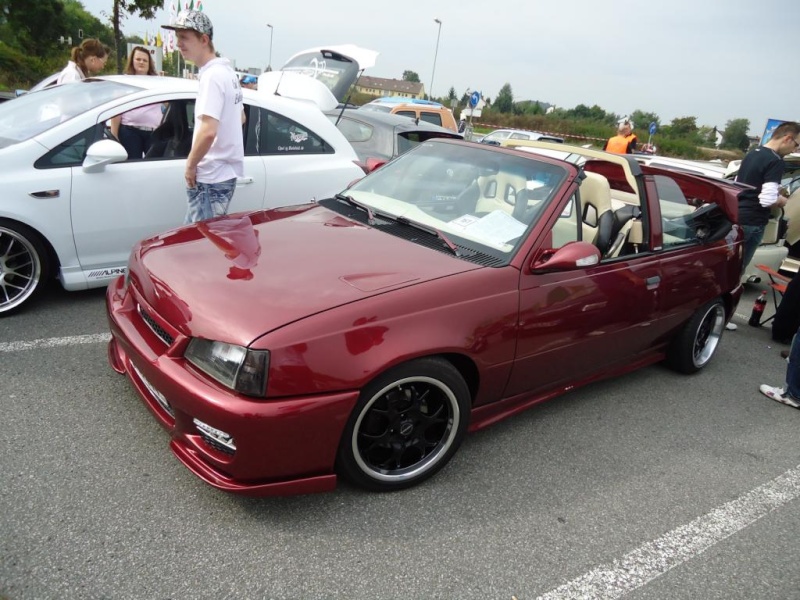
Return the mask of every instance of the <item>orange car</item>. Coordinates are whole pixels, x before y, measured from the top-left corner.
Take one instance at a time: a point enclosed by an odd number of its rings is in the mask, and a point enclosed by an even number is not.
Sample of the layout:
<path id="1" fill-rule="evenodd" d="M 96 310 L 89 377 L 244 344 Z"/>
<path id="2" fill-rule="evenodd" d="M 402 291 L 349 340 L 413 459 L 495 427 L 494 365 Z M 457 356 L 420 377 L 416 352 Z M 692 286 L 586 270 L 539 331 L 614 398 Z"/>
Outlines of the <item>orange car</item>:
<path id="1" fill-rule="evenodd" d="M 423 121 L 437 125 L 458 133 L 458 125 L 452 111 L 440 103 L 432 101 L 411 98 L 393 97 L 383 97 L 361 106 L 359 110 L 368 110 L 395 114 L 410 117 L 418 122 Z"/>

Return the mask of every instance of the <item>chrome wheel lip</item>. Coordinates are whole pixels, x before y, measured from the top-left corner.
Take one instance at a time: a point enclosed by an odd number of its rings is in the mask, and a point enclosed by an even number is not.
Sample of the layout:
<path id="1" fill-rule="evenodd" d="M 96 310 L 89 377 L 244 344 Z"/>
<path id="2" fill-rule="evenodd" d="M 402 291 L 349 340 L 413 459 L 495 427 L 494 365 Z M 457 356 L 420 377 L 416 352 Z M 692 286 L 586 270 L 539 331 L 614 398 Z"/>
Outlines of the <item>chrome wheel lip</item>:
<path id="1" fill-rule="evenodd" d="M 721 304 L 716 304 L 711 306 L 703 317 L 700 326 L 695 334 L 693 354 L 692 358 L 695 367 L 700 368 L 706 365 L 713 356 L 720 341 L 725 323 L 725 313 Z"/>
<path id="2" fill-rule="evenodd" d="M 12 229 L 0 226 L 0 313 L 11 310 L 22 304 L 32 295 L 39 285 L 42 270 L 41 259 L 30 241 Z M 12 277 L 24 277 L 24 285 L 20 286 L 11 284 Z M 26 272 L 22 274 L 16 272 L 21 261 L 25 262 Z"/>
<path id="3" fill-rule="evenodd" d="M 461 419 L 460 409 L 455 393 L 440 380 L 424 376 L 413 376 L 394 381 L 377 392 L 362 409 L 354 426 L 350 442 L 353 457 L 360 470 L 371 478 L 382 482 L 401 483 L 415 478 L 421 475 L 443 460 L 457 436 Z M 447 406 L 450 412 L 447 428 L 435 449 L 421 460 L 413 465 L 393 472 L 385 472 L 368 463 L 361 454 L 358 442 L 359 432 L 364 418 L 369 414 L 371 407 L 387 393 L 391 390 L 411 383 L 429 385 L 438 389 L 445 397 Z"/>

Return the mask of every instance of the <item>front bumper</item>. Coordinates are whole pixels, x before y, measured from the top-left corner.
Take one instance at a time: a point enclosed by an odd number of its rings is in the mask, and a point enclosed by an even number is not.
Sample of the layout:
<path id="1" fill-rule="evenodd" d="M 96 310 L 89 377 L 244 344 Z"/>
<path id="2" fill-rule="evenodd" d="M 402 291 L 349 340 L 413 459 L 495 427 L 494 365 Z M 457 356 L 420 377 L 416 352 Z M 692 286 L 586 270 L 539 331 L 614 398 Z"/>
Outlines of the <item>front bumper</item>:
<path id="1" fill-rule="evenodd" d="M 340 438 L 347 420 L 358 398 L 358 391 L 271 400 L 267 398 L 257 399 L 237 394 L 196 370 L 182 357 L 189 340 L 161 319 L 134 290 L 127 294 L 121 276 L 109 286 L 106 297 L 108 317 L 112 336 L 108 349 L 109 363 L 114 370 L 127 376 L 148 408 L 171 435 L 170 449 L 187 468 L 211 486 L 229 492 L 258 496 L 285 495 L 329 491 L 335 488 L 336 478 L 333 469 Z M 232 436 L 235 446 L 233 450 L 216 444 L 198 428 L 195 419 Z M 150 324 L 144 321 L 139 311 L 139 306 L 146 311 Z M 165 343 L 165 331 L 171 343 Z"/>

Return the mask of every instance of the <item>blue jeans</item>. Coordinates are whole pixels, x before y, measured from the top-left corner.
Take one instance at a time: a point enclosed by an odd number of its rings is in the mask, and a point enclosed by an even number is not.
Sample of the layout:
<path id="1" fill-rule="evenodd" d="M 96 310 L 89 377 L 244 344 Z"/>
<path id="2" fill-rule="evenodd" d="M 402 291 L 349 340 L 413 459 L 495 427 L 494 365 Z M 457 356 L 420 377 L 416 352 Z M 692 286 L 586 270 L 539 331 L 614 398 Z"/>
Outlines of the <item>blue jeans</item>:
<path id="1" fill-rule="evenodd" d="M 151 144 L 152 132 L 125 125 L 121 125 L 119 131 L 119 141 L 127 151 L 129 159 L 141 159 L 149 148 Z"/>
<path id="2" fill-rule="evenodd" d="M 742 273 L 744 273 L 745 269 L 752 259 L 758 246 L 759 246 L 763 238 L 765 227 L 764 225 L 759 226 L 745 225 L 741 225 L 744 234 L 743 241 L 743 254 Z"/>
<path id="3" fill-rule="evenodd" d="M 794 337 L 792 341 L 789 359 L 789 363 L 787 367 L 786 378 L 786 387 L 785 392 L 792 398 L 796 400 L 800 400 L 800 339 L 800 331 Z"/>
<path id="4" fill-rule="evenodd" d="M 197 182 L 195 188 L 187 188 L 188 206 L 184 223 L 188 224 L 209 219 L 227 214 L 228 207 L 236 187 L 236 178 L 213 184 Z"/>

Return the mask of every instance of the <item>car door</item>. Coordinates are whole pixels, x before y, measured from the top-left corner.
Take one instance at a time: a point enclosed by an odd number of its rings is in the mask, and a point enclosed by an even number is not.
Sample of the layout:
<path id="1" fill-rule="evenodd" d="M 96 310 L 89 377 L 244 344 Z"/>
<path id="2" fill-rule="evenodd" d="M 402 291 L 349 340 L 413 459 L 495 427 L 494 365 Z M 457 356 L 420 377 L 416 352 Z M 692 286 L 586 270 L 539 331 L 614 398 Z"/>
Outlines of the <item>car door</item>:
<path id="1" fill-rule="evenodd" d="M 520 277 L 520 302 L 519 333 L 516 357 L 506 392 L 507 396 L 532 392 L 541 392 L 589 377 L 593 374 L 630 361 L 651 348 L 657 333 L 649 329 L 656 317 L 656 296 L 660 279 L 658 257 L 649 252 L 636 255 L 602 259 L 599 263 L 574 270 L 550 272 L 524 268 Z M 533 264 L 537 264 L 560 247 L 582 239 L 580 196 L 576 194 L 570 198 L 531 254 Z"/>
<path id="2" fill-rule="evenodd" d="M 74 239 L 82 270 L 89 280 L 107 278 L 115 273 L 111 271 L 125 266 L 132 246 L 140 240 L 183 224 L 186 211 L 186 195 L 184 177 L 186 157 L 190 148 L 194 116 L 194 99 L 190 97 L 174 97 L 164 100 L 166 108 L 180 115 L 185 126 L 182 132 L 170 131 L 171 149 L 155 149 L 155 142 L 144 158 L 109 164 L 97 172 L 88 171 L 79 163 L 72 167 L 72 200 L 71 211 Z M 239 180 L 228 212 L 236 212 L 262 208 L 266 186 L 264 164 L 258 156 L 245 157 L 244 177 Z M 119 114 L 118 110 L 102 114 L 92 134 L 95 141 L 103 137 L 105 120 Z M 141 100 L 137 103 L 124 105 L 126 110 L 154 102 L 150 100 Z M 154 138 L 167 124 L 162 122 Z"/>
<path id="3" fill-rule="evenodd" d="M 345 188 L 349 182 L 364 174 L 355 163 L 336 154 L 335 149 L 320 135 L 313 128 L 279 113 L 262 107 L 253 115 L 253 128 L 258 124 L 258 148 L 249 150 L 259 154 L 264 162 L 267 174 L 266 207 L 270 208 L 309 202 L 332 196 Z"/>

